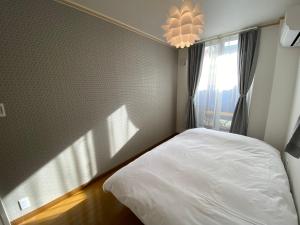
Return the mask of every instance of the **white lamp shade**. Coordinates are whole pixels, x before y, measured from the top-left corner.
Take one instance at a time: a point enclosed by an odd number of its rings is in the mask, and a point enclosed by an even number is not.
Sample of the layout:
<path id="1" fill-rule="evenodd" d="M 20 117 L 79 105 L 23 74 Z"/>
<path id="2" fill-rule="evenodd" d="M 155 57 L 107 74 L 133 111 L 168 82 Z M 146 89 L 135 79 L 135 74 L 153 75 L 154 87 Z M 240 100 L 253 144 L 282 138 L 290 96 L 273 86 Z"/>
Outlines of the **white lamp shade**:
<path id="1" fill-rule="evenodd" d="M 164 36 L 169 44 L 178 48 L 182 48 L 192 46 L 196 41 L 200 40 L 200 35 L 203 31 L 204 23 L 204 17 L 200 9 L 197 5 L 193 5 L 192 0 L 184 0 L 180 8 L 174 6 L 170 9 L 169 16 L 166 22 L 167 23 L 161 27 L 165 30 Z"/>

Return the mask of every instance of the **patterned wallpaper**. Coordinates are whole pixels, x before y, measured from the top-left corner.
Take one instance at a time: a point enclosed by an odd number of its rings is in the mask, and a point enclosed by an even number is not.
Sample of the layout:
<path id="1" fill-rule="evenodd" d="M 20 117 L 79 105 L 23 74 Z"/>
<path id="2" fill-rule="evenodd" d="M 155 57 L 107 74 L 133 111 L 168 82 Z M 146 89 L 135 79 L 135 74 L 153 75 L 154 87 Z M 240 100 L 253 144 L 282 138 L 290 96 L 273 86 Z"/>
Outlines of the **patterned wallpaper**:
<path id="1" fill-rule="evenodd" d="M 111 168 L 175 132 L 177 59 L 177 51 L 106 22 L 50 0 L 38 1 L 34 0 L 20 1 L 1 0 L 0 5 L 0 102 L 5 104 L 7 117 L 0 119 L 0 174 L 1 180 L 0 193 L 11 219 L 16 218 L 46 203 Z M 28 195 L 33 206 L 24 212 L 19 210 L 17 200 Z M 83 144 L 79 142 L 88 135 L 88 147 L 94 149 L 92 153 L 86 151 Z"/>

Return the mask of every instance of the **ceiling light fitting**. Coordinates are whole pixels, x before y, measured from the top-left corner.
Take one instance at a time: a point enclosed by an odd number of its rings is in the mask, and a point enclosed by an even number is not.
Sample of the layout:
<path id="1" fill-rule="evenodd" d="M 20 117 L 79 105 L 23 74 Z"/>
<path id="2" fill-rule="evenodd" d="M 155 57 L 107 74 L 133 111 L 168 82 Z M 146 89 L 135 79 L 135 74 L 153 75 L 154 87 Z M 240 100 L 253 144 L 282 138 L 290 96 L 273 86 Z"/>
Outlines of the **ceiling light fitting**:
<path id="1" fill-rule="evenodd" d="M 203 31 L 204 25 L 204 17 L 198 5 L 193 4 L 192 0 L 183 0 L 183 4 L 179 7 L 175 6 L 171 7 L 168 18 L 165 25 L 161 26 L 165 31 L 164 36 L 169 44 L 176 47 L 176 48 L 180 48 L 189 47 L 195 43 L 195 42 L 200 40 L 200 35 Z"/>

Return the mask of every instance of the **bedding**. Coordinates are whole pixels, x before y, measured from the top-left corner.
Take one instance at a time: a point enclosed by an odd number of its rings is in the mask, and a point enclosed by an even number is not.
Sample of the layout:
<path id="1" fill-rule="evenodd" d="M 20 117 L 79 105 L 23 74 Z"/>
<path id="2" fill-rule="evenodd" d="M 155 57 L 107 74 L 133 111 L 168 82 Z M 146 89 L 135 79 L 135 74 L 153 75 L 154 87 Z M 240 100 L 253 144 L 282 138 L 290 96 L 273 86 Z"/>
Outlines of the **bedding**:
<path id="1" fill-rule="evenodd" d="M 278 151 L 264 142 L 248 137 L 205 129 L 200 128 L 185 131 L 140 157 L 115 173 L 103 184 L 104 191 L 110 192 L 122 203 L 132 210 L 139 219 L 146 225 L 238 225 L 244 224 L 261 225 L 297 225 L 297 216 L 289 185 L 288 179 Z"/>

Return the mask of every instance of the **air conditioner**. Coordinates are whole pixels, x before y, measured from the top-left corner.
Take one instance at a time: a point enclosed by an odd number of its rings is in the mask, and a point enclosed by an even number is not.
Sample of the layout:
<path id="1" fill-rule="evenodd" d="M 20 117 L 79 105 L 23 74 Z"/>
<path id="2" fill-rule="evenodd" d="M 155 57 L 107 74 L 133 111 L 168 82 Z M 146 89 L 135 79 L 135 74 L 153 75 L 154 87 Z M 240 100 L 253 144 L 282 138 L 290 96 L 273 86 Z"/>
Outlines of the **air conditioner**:
<path id="1" fill-rule="evenodd" d="M 300 47 L 300 5 L 296 5 L 288 9 L 285 16 L 285 19 L 282 25 L 281 36 L 281 42 L 282 46 L 287 47 Z"/>

